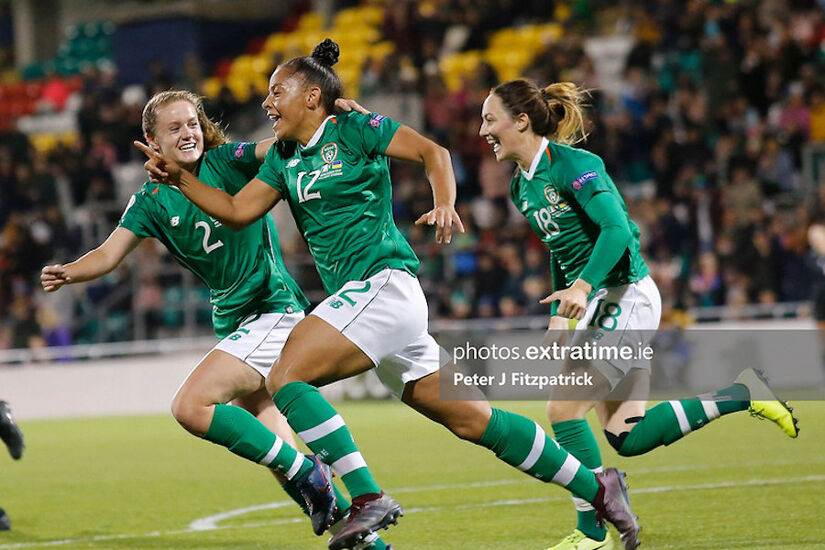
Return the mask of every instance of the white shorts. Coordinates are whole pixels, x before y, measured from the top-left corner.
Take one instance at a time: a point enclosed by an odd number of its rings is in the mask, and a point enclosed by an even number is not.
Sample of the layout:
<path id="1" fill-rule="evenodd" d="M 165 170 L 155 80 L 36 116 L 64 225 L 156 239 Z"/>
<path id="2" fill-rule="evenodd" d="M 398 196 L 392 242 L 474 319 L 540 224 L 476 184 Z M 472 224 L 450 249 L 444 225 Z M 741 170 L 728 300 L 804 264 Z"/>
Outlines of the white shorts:
<path id="1" fill-rule="evenodd" d="M 238 329 L 220 341 L 213 349 L 223 351 L 239 359 L 257 371 L 266 378 L 273 364 L 279 357 L 290 332 L 305 316 L 303 312 L 296 313 L 267 313 L 251 316 L 242 322 Z"/>
<path id="2" fill-rule="evenodd" d="M 661 317 L 661 298 L 657 287 L 651 276 L 647 276 L 637 282 L 615 287 L 599 289 L 587 303 L 585 314 L 577 323 L 574 344 L 581 345 L 587 339 L 597 341 L 600 346 L 619 346 L 628 333 L 633 332 L 634 344 L 648 345 L 654 333 L 658 329 Z M 650 359 L 636 358 L 626 360 L 617 358 L 609 360 L 595 360 L 591 362 L 607 378 L 614 389 L 631 368 L 639 368 L 651 371 Z"/>
<path id="3" fill-rule="evenodd" d="M 440 370 L 441 349 L 428 332 L 428 307 L 418 279 L 404 270 L 386 268 L 364 281 L 350 281 L 335 293 L 327 298 L 311 312 L 333 326 L 367 355 L 376 366 L 376 373 L 387 388 L 400 399 L 407 382 L 419 379 Z"/>

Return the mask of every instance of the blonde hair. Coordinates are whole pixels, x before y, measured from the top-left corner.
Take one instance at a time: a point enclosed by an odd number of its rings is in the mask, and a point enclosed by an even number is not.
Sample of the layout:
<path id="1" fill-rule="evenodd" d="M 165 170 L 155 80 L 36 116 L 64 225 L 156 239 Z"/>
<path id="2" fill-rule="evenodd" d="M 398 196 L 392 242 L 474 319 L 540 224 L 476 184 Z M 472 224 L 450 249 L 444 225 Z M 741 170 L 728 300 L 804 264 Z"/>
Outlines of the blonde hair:
<path id="1" fill-rule="evenodd" d="M 504 106 L 513 117 L 523 113 L 527 114 L 533 131 L 557 143 L 572 145 L 585 140 L 587 136 L 585 128 L 583 109 L 587 105 L 588 91 L 571 82 L 553 83 L 541 90 L 533 81 L 525 79 L 516 79 L 499 85 L 491 91 L 501 99 Z"/>
<path id="2" fill-rule="evenodd" d="M 142 129 L 145 137 L 154 136 L 156 129 L 158 112 L 161 107 L 177 101 L 188 101 L 195 107 L 204 138 L 204 149 L 210 149 L 225 144 L 229 142 L 219 124 L 211 120 L 205 113 L 203 105 L 203 97 L 193 92 L 186 90 L 167 90 L 156 94 L 148 101 L 143 110 L 142 117 Z"/>

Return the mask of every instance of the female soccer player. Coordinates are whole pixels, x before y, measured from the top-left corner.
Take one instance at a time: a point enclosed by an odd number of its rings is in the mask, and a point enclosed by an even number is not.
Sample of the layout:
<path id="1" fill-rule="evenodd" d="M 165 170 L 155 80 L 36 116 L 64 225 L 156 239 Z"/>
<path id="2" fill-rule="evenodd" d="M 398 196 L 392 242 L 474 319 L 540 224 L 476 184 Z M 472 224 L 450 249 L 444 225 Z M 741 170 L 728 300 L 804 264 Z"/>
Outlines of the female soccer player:
<path id="1" fill-rule="evenodd" d="M 295 449 L 292 433 L 272 402 L 263 383 L 291 331 L 303 317 L 308 302 L 283 265 L 273 219 L 265 215 L 241 231 L 232 231 L 199 210 L 175 188 L 148 182 L 131 199 L 118 226 L 101 246 L 69 264 L 45 266 L 40 279 L 46 292 L 56 291 L 65 284 L 93 280 L 113 270 L 145 237 L 157 237 L 182 265 L 198 276 L 210 288 L 215 334 L 220 340 L 188 376 L 172 401 L 172 412 L 177 421 L 191 433 L 227 448 L 233 453 L 266 466 L 276 474 L 287 493 L 309 512 L 316 534 L 321 534 L 331 521 L 336 502 L 329 472 L 317 459 L 309 459 Z M 210 185 L 234 194 L 255 174 L 274 138 L 255 143 L 228 143 L 219 126 L 204 114 L 200 96 L 188 91 L 164 91 L 151 98 L 143 112 L 143 130 L 150 147 L 197 174 Z M 348 506 L 346 499 L 338 494 L 339 519 Z M 373 547 L 382 550 L 386 546 L 378 539 Z M 239 406 L 225 405 L 232 400 Z"/>
<path id="2" fill-rule="evenodd" d="M 341 83 L 331 67 L 338 59 L 338 46 L 328 39 L 316 47 L 311 56 L 293 59 L 280 65 L 270 77 L 269 93 L 261 106 L 267 111 L 279 143 L 269 151 L 259 174 L 234 196 L 204 183 L 165 154 L 135 143 L 149 158 L 145 166 L 153 176 L 173 185 L 211 216 L 232 227 L 241 228 L 261 218 L 282 198 L 286 200 L 313 256 L 329 297 L 293 329 L 278 361 L 267 378 L 267 386 L 282 413 L 302 440 L 340 474 L 354 500 L 347 525 L 329 540 L 331 550 L 352 547 L 366 534 L 396 521 L 402 508 L 376 484 L 343 420 L 315 387 L 375 368 L 385 384 L 409 406 L 450 429 L 456 435 L 494 451 L 500 459 L 544 481 L 557 483 L 589 502 L 618 527 L 627 548 L 636 548 L 639 527 L 627 500 L 622 474 L 612 469 L 596 476 L 550 439 L 536 423 L 521 416 L 492 408 L 486 401 L 440 401 L 439 396 L 439 347 L 427 331 L 428 307 L 416 276 L 419 261 L 393 222 L 391 207 L 391 187 L 387 157 L 423 163 L 433 189 L 435 207 L 416 222 L 437 225 L 436 241 L 449 243 L 453 224 L 463 229 L 454 208 L 455 184 L 448 151 L 410 129 L 380 115 L 332 115 L 333 102 L 341 95 Z"/>
<path id="3" fill-rule="evenodd" d="M 585 92 L 571 83 L 557 83 L 541 89 L 528 80 L 520 79 L 497 85 L 484 102 L 479 134 L 491 144 L 497 161 L 514 161 L 518 166 L 511 183 L 511 197 L 536 234 L 550 249 L 554 292 L 541 302 L 551 305 L 551 329 L 567 329 L 569 319 L 578 319 L 577 336 L 598 340 L 601 345 L 617 344 L 631 332 L 646 343 L 659 325 L 661 306 L 659 292 L 640 253 L 639 230 L 628 215 L 626 206 L 598 155 L 569 146 L 584 138 L 582 104 Z M 630 362 L 619 361 L 569 365 L 565 368 L 585 369 L 597 383 L 586 396 L 557 388 L 547 410 L 557 439 L 587 467 L 598 472 L 602 467 L 600 452 L 584 415 L 594 406 L 609 443 L 623 456 L 641 455 L 663 444 L 668 445 L 721 415 L 750 408 L 753 414 L 775 421 L 791 438 L 797 435 L 796 421 L 787 405 L 778 400 L 758 373 L 749 368 L 739 376 L 734 384 L 714 393 L 662 403 L 646 411 L 646 398 L 649 387 L 650 360 Z M 590 504 L 574 498 L 579 515 L 577 530 L 552 549 L 559 550 L 603 549 L 613 547 Z M 593 395 L 605 396 L 622 382 L 621 400 L 592 399 Z"/>

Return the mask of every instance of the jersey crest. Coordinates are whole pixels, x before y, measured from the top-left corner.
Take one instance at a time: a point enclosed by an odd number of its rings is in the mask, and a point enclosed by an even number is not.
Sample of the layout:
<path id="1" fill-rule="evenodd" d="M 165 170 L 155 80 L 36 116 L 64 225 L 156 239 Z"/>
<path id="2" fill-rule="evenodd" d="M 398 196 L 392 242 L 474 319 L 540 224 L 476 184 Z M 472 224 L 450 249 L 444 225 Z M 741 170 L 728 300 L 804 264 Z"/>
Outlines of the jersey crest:
<path id="1" fill-rule="evenodd" d="M 558 192 L 553 185 L 549 185 L 545 187 L 544 192 L 545 197 L 548 201 L 550 203 L 554 205 L 558 203 L 560 198 L 560 196 Z"/>
<path id="2" fill-rule="evenodd" d="M 338 152 L 338 147 L 336 143 L 331 142 L 324 145 L 321 150 L 321 155 L 323 160 L 326 164 L 330 164 L 336 160 Z"/>

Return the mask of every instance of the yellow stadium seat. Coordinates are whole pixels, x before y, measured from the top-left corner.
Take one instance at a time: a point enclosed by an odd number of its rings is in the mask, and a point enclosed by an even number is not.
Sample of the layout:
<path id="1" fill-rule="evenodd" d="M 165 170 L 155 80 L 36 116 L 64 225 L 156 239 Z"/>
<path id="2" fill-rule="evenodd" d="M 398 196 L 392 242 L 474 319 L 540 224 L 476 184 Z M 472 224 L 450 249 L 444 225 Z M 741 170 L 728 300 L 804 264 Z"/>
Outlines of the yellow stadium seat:
<path id="1" fill-rule="evenodd" d="M 236 99 L 241 102 L 247 102 L 251 97 L 250 80 L 243 78 L 238 78 L 230 75 L 226 83 L 229 88 Z"/>
<path id="2" fill-rule="evenodd" d="M 372 58 L 382 59 L 393 53 L 395 50 L 395 44 L 390 41 L 383 41 L 373 45 L 369 49 L 369 53 Z"/>
<path id="3" fill-rule="evenodd" d="M 279 52 L 283 52 L 286 48 L 287 38 L 287 34 L 283 33 L 276 33 L 269 35 L 265 42 L 263 51 L 271 55 L 272 53 Z"/>
<path id="4" fill-rule="evenodd" d="M 323 19 L 320 13 L 314 12 L 310 12 L 303 15 L 300 19 L 298 25 L 298 29 L 309 30 L 321 30 L 323 27 Z"/>
<path id="5" fill-rule="evenodd" d="M 254 57 L 252 64 L 253 71 L 255 75 L 264 75 L 268 76 L 274 68 L 274 64 L 271 55 L 263 54 Z"/>
<path id="6" fill-rule="evenodd" d="M 230 69 L 230 76 L 236 76 L 242 78 L 251 77 L 255 72 L 253 67 L 254 57 L 250 55 L 241 55 L 234 60 Z"/>
<path id="7" fill-rule="evenodd" d="M 221 79 L 214 77 L 204 80 L 201 86 L 202 88 L 202 93 L 208 97 L 213 98 L 217 97 L 223 84 Z"/>
<path id="8" fill-rule="evenodd" d="M 256 93 L 261 96 L 261 99 L 268 94 L 269 88 L 269 75 L 264 76 L 263 75 L 257 76 L 252 80 L 252 85 L 254 88 Z"/>
<path id="9" fill-rule="evenodd" d="M 41 153 L 47 153 L 53 149 L 57 144 L 57 137 L 55 134 L 48 133 L 36 134 L 28 136 L 34 148 Z"/>

